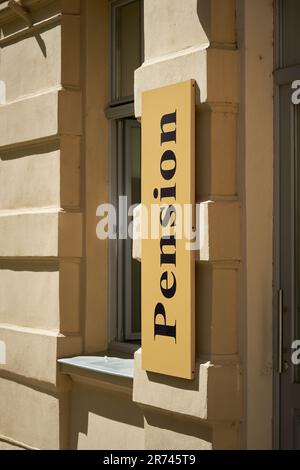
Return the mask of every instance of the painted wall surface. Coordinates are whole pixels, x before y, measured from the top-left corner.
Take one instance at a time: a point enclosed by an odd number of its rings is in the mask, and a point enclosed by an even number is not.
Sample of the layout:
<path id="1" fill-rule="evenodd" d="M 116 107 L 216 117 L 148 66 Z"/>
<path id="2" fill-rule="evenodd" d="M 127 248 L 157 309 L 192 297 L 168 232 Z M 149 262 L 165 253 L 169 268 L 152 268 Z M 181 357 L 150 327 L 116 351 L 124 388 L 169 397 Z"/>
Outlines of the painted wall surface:
<path id="1" fill-rule="evenodd" d="M 273 1 L 262 1 L 241 1 L 240 12 L 243 28 L 243 40 L 242 59 L 244 74 L 242 93 L 243 101 L 241 131 L 245 136 L 241 143 L 240 153 L 244 158 L 243 164 L 244 179 L 242 189 L 244 203 L 243 226 L 244 277 L 246 298 L 243 309 L 246 308 L 243 339 L 244 343 L 246 382 L 245 435 L 248 449 L 272 449 L 273 415 L 273 261 L 273 174 L 274 160 L 273 105 Z M 256 15 L 259 9 L 261 15 Z"/>
<path id="2" fill-rule="evenodd" d="M 196 127 L 196 197 L 201 206 L 203 241 L 196 263 L 196 368 L 194 381 L 145 374 L 141 366 L 141 350 L 135 354 L 134 379 L 125 387 L 117 381 L 108 383 L 101 376 L 95 377 L 61 374 L 57 358 L 101 352 L 107 348 L 108 304 L 107 300 L 108 270 L 107 242 L 96 239 L 96 207 L 109 199 L 109 124 L 104 113 L 109 101 L 109 55 L 108 0 L 24 0 L 35 26 L 28 30 L 23 21 L 10 10 L 6 1 L 0 1 L 0 337 L 6 348 L 6 364 L 0 366 L 0 447 L 40 448 L 121 449 L 236 449 L 242 447 L 271 448 L 272 358 L 271 338 L 272 334 L 272 108 L 272 1 L 266 0 L 145 0 L 145 61 L 135 74 L 135 110 L 137 119 L 141 117 L 141 92 L 192 78 L 198 85 Z"/>
<path id="3" fill-rule="evenodd" d="M 1 408 L 0 415 L 0 447 L 11 446 L 47 449 L 68 447 L 67 436 L 69 379 L 58 374 L 57 357 L 81 353 L 82 342 L 79 324 L 80 310 L 80 260 L 82 252 L 79 157 L 81 126 L 80 59 L 80 2 L 48 1 L 39 2 L 28 0 L 23 3 L 29 10 L 33 26 L 30 30 L 22 19 L 16 16 L 5 1 L 0 3 L 0 72 L 1 94 L 0 119 L 0 290 L 0 340 L 5 344 L 6 360 L 0 367 Z M 70 70 L 70 56 L 72 50 L 72 65 Z"/>

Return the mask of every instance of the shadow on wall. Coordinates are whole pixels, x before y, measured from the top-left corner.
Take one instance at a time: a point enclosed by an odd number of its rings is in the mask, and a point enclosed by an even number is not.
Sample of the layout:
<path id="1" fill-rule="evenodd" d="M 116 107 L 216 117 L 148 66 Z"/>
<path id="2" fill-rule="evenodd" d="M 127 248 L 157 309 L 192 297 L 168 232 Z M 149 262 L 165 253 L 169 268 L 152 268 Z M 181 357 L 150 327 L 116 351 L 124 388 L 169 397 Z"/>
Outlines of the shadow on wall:
<path id="1" fill-rule="evenodd" d="M 140 449 L 144 448 L 144 418 L 141 410 L 137 405 L 133 403 L 131 394 L 124 393 L 78 383 L 74 383 L 72 389 L 70 435 L 70 448 L 91 450 L 95 449 L 102 450 L 125 449 Z"/>
<path id="2" fill-rule="evenodd" d="M 31 272 L 42 273 L 59 272 L 59 262 L 56 260 L 10 260 L 0 259 L 0 271 L 4 270 L 8 270 L 12 272 L 25 272 L 23 273 Z"/>
<path id="3" fill-rule="evenodd" d="M 4 41 L 2 47 L 4 47 L 8 44 L 12 44 L 20 40 L 18 33 L 22 31 L 22 36 L 35 37 L 37 43 L 44 57 L 47 58 L 47 50 L 45 42 L 42 36 L 43 32 L 57 26 L 59 19 L 51 25 L 44 25 L 40 24 L 45 20 L 48 20 L 49 18 L 53 18 L 60 13 L 60 8 L 58 2 L 47 2 L 42 8 L 34 9 L 29 9 L 30 24 L 39 24 L 38 31 L 28 27 L 29 25 L 27 21 L 20 17 L 15 17 L 13 21 L 9 21 L 1 26 L 0 31 L 1 37 Z"/>
<path id="4" fill-rule="evenodd" d="M 34 36 L 40 48 L 42 53 L 45 58 L 47 57 L 47 51 L 45 42 L 41 36 L 40 34 L 36 33 Z"/>
<path id="5" fill-rule="evenodd" d="M 208 39 L 209 42 L 211 34 L 210 21 L 210 16 L 211 0 L 197 0 L 197 13 L 199 20 L 200 23 Z"/>
<path id="6" fill-rule="evenodd" d="M 26 24 L 23 23 L 17 20 L 17 21 L 6 24 L 2 26 L 0 30 L 2 34 L 2 39 L 8 41 L 3 43 L 2 47 L 13 44 L 20 41 L 18 33 L 22 31 L 24 37 L 34 37 L 42 53 L 45 58 L 47 57 L 47 51 L 46 44 L 40 33 L 49 30 L 49 25 L 44 27 L 45 28 L 40 27 L 40 32 L 33 31 L 32 29 L 28 28 L 28 31 L 24 31 Z M 57 25 L 53 25 L 54 28 Z"/>
<path id="7" fill-rule="evenodd" d="M 212 428 L 200 421 L 171 413 L 139 406 L 133 402 L 131 394 L 98 387 L 84 383 L 74 382 L 72 388 L 70 432 L 69 446 L 71 450 L 135 450 L 148 448 L 167 449 L 191 448 L 210 449 L 212 441 Z M 195 382 L 189 382 L 190 389 L 195 387 Z M 174 378 L 174 384 L 177 380 L 177 386 L 180 386 L 180 380 Z M 172 380 L 166 378 L 169 385 Z M 143 430 L 147 424 L 147 431 Z"/>
<path id="8" fill-rule="evenodd" d="M 188 450 L 187 444 L 192 449 L 205 448 L 210 449 L 213 441 L 213 431 L 207 425 L 196 420 L 191 419 L 187 420 L 184 416 L 180 418 L 180 415 L 155 413 L 155 411 L 145 410 L 145 419 L 148 425 L 154 428 L 154 433 L 153 432 L 154 441 L 148 443 L 152 449 L 153 445 L 157 449 L 177 449 L 181 446 Z M 155 428 L 158 429 L 167 431 L 167 433 L 161 432 L 159 434 L 159 441 L 156 442 L 155 431 Z M 175 435 L 179 436 L 175 439 Z"/>
<path id="9" fill-rule="evenodd" d="M 54 140 L 47 142 L 38 143 L 33 145 L 30 144 L 24 145 L 21 146 L 23 147 L 10 149 L 0 151 L 0 160 L 5 161 L 13 160 L 21 158 L 25 158 L 29 156 L 40 155 L 51 153 L 60 150 L 60 144 L 58 139 L 54 139 Z"/>

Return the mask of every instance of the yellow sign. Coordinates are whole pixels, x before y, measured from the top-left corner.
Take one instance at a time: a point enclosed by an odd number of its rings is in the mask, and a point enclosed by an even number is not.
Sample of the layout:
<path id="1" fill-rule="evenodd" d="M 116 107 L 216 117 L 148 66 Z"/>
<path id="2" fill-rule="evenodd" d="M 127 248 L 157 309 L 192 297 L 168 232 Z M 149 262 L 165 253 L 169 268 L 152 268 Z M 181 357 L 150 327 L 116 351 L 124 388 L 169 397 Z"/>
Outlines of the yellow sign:
<path id="1" fill-rule="evenodd" d="M 195 196 L 195 82 L 191 80 L 182 83 L 144 92 L 142 98 L 142 206 L 148 210 L 142 212 L 142 227 L 146 226 L 146 215 L 149 228 L 148 239 L 143 232 L 142 245 L 142 366 L 144 370 L 187 379 L 193 379 L 195 360 L 195 261 L 194 252 L 190 248 L 190 233 L 186 228 L 191 225 L 194 218 Z"/>

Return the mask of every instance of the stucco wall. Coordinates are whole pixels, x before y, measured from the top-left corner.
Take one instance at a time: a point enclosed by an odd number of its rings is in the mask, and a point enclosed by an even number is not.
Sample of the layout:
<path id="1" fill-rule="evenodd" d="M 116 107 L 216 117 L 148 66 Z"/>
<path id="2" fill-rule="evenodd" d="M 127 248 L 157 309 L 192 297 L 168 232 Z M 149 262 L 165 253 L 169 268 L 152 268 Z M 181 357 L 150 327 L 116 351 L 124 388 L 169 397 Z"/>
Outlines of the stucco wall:
<path id="1" fill-rule="evenodd" d="M 108 449 L 123 450 L 134 449 L 144 449 L 144 417 L 142 411 L 137 405 L 133 403 L 130 389 L 125 391 L 108 389 L 102 386 L 89 385 L 85 382 L 75 381 L 72 391 L 71 410 L 70 437 L 70 448 L 82 450 L 97 449 L 103 450 Z"/>
<path id="2" fill-rule="evenodd" d="M 0 296 L 0 340 L 6 344 L 6 363 L 0 366 L 1 407 L 0 434 L 2 441 L 29 448 L 62 448 L 67 446 L 66 422 L 68 424 L 67 401 L 70 380 L 57 374 L 57 357 L 81 352 L 82 344 L 79 327 L 80 307 L 79 303 L 80 261 L 82 251 L 79 162 L 79 152 L 81 128 L 80 59 L 79 37 L 80 31 L 80 2 L 50 1 L 37 2 L 30 0 L 23 2 L 28 9 L 33 26 L 29 28 L 27 24 L 10 9 L 7 2 L 0 2 L 0 76 L 1 88 L 0 125 Z"/>

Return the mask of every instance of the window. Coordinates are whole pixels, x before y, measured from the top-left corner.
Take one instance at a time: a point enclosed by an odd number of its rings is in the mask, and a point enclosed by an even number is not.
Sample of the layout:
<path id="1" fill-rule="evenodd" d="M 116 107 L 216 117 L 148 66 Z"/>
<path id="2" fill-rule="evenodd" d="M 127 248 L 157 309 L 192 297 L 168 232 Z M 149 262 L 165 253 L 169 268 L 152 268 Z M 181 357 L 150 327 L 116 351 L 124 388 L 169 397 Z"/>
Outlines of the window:
<path id="1" fill-rule="evenodd" d="M 134 93 L 134 71 L 141 65 L 143 53 L 142 30 L 142 0 L 116 0 L 111 2 L 111 47 L 112 51 L 111 60 L 112 69 L 111 86 L 111 97 L 112 103 L 123 101 L 132 101 Z"/>
<path id="2" fill-rule="evenodd" d="M 132 220 L 127 215 L 130 206 L 141 202 L 141 136 L 140 125 L 134 116 L 134 71 L 141 65 L 143 57 L 143 4 L 142 0 L 111 0 L 110 7 L 111 75 L 110 105 L 107 110 L 107 116 L 111 123 L 110 142 L 110 201 L 118 210 L 118 220 L 120 221 L 121 207 L 124 207 L 125 216 L 116 228 L 117 240 L 110 241 L 110 253 L 109 257 L 110 271 L 109 277 L 110 319 L 110 329 L 109 334 L 111 342 L 140 341 L 141 321 L 141 270 L 140 263 L 132 258 L 132 240 L 122 235 Z M 125 200 L 119 205 L 120 197 L 127 196 L 127 209 L 125 205 Z"/>

